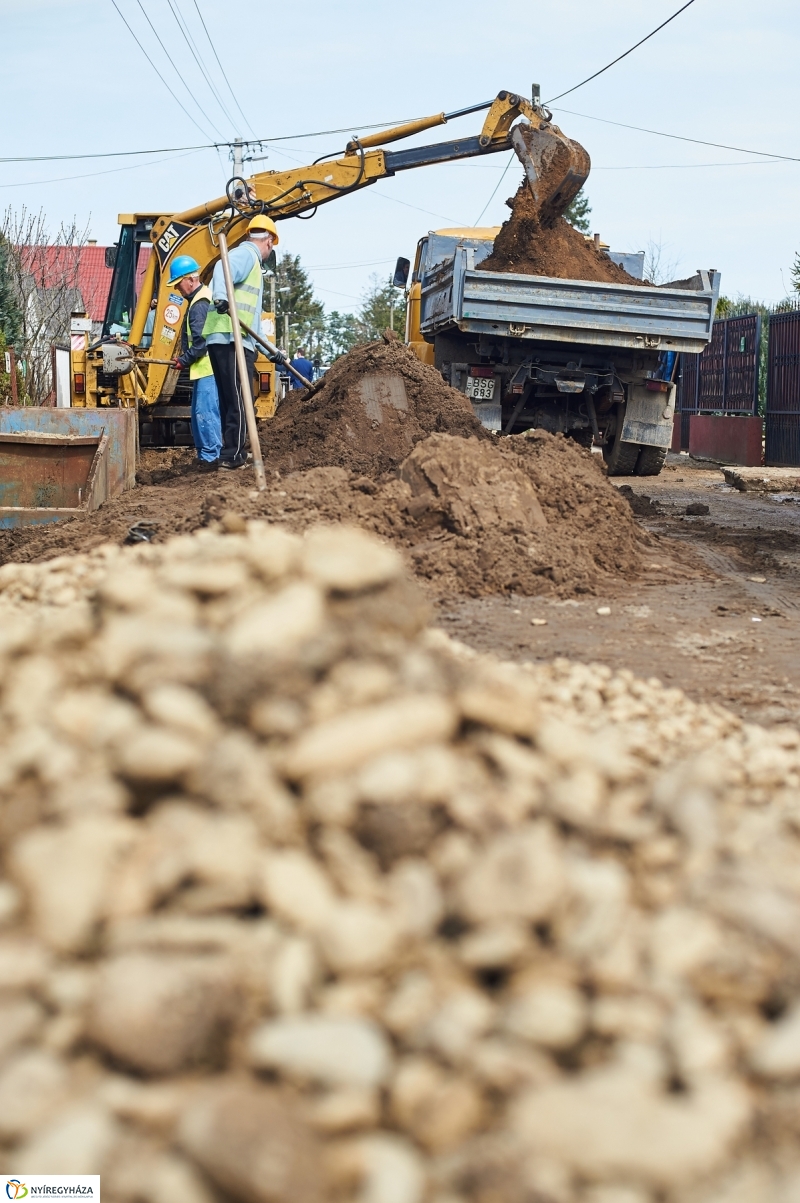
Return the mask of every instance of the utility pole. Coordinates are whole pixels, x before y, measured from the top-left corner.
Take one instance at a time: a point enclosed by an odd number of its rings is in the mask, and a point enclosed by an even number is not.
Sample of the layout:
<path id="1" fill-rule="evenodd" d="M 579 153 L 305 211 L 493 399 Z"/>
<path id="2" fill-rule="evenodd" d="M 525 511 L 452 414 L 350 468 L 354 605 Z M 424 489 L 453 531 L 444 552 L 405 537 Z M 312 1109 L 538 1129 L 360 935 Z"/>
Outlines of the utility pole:
<path id="1" fill-rule="evenodd" d="M 270 292 L 270 302 L 272 315 L 276 317 L 276 279 L 274 274 L 269 276 Z"/>
<path id="2" fill-rule="evenodd" d="M 289 313 L 284 313 L 284 345 L 287 355 L 289 352 Z"/>
<path id="3" fill-rule="evenodd" d="M 234 142 L 232 147 L 233 169 L 233 175 L 237 178 L 243 178 L 243 142 L 241 137 L 237 137 Z"/>

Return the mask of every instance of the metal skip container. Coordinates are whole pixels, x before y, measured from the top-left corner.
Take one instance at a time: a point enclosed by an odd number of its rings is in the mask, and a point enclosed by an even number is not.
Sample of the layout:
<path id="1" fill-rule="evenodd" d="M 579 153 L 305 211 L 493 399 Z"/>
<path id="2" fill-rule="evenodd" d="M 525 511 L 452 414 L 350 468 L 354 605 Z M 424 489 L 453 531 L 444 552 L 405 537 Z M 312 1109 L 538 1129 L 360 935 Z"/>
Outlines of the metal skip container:
<path id="1" fill-rule="evenodd" d="M 94 511 L 106 501 L 135 486 L 136 416 L 135 409 L 63 409 L 29 406 L 25 407 L 0 407 L 0 528 L 10 528 L 57 521 Z"/>

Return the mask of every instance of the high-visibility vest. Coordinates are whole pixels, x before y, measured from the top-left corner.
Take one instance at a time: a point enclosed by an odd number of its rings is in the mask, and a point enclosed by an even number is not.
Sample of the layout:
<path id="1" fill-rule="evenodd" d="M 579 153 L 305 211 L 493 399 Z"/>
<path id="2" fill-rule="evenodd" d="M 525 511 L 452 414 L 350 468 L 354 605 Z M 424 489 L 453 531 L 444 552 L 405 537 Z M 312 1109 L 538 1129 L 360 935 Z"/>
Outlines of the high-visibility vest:
<path id="1" fill-rule="evenodd" d="M 253 328 L 257 328 L 255 319 L 261 310 L 263 283 L 261 258 L 256 248 L 249 243 L 244 243 L 251 247 L 254 259 L 253 265 L 244 282 L 235 286 L 234 295 L 238 314 L 242 321 Z M 229 314 L 219 314 L 212 304 L 209 309 L 203 330 L 204 338 L 216 333 L 232 334 L 232 326 Z"/>
<path id="2" fill-rule="evenodd" d="M 209 355 L 207 352 L 198 359 L 192 362 L 189 367 L 190 380 L 200 379 L 212 375 L 213 371 Z M 202 284 L 190 301 L 187 311 L 186 322 L 187 344 L 190 349 L 193 341 L 189 314 L 190 309 L 198 300 L 203 299 L 211 303 L 211 290 L 206 286 Z M 213 308 L 209 303 L 209 309 Z"/>

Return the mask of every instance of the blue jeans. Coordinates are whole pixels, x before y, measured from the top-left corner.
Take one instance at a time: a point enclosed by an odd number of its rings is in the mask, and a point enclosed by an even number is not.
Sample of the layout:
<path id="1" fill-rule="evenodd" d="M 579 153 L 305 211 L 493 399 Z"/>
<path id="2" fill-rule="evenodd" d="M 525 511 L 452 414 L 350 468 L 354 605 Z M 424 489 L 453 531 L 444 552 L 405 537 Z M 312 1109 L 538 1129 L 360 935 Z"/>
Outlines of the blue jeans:
<path id="1" fill-rule="evenodd" d="M 211 462 L 219 458 L 222 447 L 222 438 L 218 392 L 214 376 L 210 375 L 193 381 L 191 408 L 191 427 L 193 439 L 200 461 Z"/>

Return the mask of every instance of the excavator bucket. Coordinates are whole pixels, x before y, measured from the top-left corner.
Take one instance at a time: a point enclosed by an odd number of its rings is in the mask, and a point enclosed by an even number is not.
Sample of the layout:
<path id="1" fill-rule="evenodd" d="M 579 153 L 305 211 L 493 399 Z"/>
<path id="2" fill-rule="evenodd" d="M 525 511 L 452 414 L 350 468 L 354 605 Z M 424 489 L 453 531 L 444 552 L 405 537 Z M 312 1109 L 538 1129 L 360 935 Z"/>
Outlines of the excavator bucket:
<path id="1" fill-rule="evenodd" d="M 537 208 L 539 224 L 549 227 L 564 213 L 588 177 L 591 165 L 588 153 L 580 144 L 568 138 L 554 125 L 539 130 L 518 124 L 511 130 L 511 140 L 515 151 L 522 164 Z"/>

